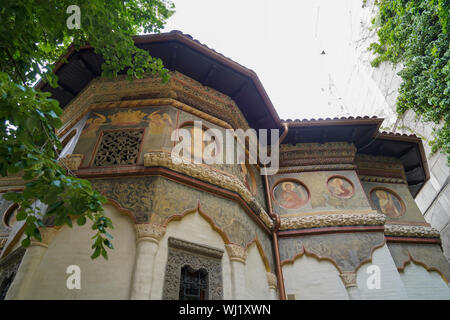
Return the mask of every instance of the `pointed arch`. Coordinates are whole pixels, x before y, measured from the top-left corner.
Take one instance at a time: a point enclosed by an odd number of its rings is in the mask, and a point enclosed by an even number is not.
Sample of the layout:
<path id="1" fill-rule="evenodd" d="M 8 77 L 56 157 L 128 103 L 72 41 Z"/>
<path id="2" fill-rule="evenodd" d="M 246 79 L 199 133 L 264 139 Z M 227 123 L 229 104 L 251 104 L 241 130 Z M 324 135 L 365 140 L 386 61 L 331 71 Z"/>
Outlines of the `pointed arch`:
<path id="1" fill-rule="evenodd" d="M 197 207 L 190 209 L 187 210 L 180 214 L 170 216 L 163 222 L 163 226 L 166 227 L 170 222 L 174 221 L 178 221 L 182 220 L 185 216 L 190 214 L 193 213 L 198 212 L 200 216 L 206 220 L 213 230 L 217 232 L 221 237 L 225 244 L 230 244 L 231 242 L 228 236 L 225 231 L 215 224 L 214 220 L 201 209 L 201 207 L 200 200 L 197 200 Z"/>
<path id="2" fill-rule="evenodd" d="M 245 247 L 246 250 L 248 251 L 249 248 L 254 242 L 257 248 L 264 265 L 267 272 L 272 272 L 269 261 L 266 255 L 265 254 L 264 250 L 260 241 L 256 235 L 254 239 L 249 242 Z"/>

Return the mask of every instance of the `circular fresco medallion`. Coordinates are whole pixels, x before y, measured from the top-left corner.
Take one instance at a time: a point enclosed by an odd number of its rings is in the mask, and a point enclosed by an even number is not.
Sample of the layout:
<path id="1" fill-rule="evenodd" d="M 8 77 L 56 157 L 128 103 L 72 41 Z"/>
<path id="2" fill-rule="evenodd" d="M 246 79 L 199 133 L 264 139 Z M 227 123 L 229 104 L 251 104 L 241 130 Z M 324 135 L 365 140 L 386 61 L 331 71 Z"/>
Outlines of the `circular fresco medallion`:
<path id="1" fill-rule="evenodd" d="M 375 188 L 370 193 L 370 198 L 377 210 L 392 218 L 397 218 L 404 215 L 405 209 L 404 205 L 401 199 L 393 192 L 387 189 Z"/>
<path id="2" fill-rule="evenodd" d="M 257 194 L 256 193 L 256 181 L 252 170 L 250 166 L 244 163 L 240 164 L 240 171 L 243 178 L 243 182 L 246 187 L 251 193 L 253 195 Z"/>
<path id="3" fill-rule="evenodd" d="M 331 194 L 339 198 L 343 199 L 347 199 L 352 197 L 354 193 L 354 187 L 352 183 L 347 179 L 343 177 L 339 176 L 334 176 L 329 179 L 328 178 L 327 187 Z"/>
<path id="4" fill-rule="evenodd" d="M 297 181 L 293 180 L 285 180 L 277 183 L 273 189 L 272 196 L 276 204 L 283 208 L 290 209 L 295 209 L 299 208 L 303 206 L 308 202 L 309 198 L 309 193 L 307 189 L 304 185 Z"/>

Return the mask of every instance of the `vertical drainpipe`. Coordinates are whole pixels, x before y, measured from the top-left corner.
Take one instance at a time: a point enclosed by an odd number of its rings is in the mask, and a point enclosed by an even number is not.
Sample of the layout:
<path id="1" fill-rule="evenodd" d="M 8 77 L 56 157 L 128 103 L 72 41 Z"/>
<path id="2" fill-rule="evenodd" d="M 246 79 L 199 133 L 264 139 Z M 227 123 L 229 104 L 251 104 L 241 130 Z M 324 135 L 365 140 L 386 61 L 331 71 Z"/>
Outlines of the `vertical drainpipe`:
<path id="1" fill-rule="evenodd" d="M 280 225 L 280 219 L 279 215 L 273 212 L 272 201 L 271 199 L 269 185 L 267 175 L 264 175 L 265 187 L 266 191 L 266 195 L 270 217 L 274 220 L 274 226 L 272 231 L 272 235 L 274 247 L 275 255 L 276 271 L 279 289 L 280 299 L 282 300 L 286 300 L 286 296 L 284 283 L 284 279 L 282 271 L 280 256 L 278 241 L 278 237 L 277 233 L 279 229 Z M 283 123 L 284 129 L 284 133 L 279 137 L 278 143 L 281 144 L 288 132 L 288 127 L 287 123 Z"/>

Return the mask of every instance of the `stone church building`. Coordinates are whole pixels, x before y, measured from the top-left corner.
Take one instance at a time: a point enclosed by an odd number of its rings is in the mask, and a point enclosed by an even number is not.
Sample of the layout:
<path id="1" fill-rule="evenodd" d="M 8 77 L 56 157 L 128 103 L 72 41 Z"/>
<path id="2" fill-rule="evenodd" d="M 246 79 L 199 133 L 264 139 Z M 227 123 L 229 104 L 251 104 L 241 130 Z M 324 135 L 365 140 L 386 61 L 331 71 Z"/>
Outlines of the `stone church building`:
<path id="1" fill-rule="evenodd" d="M 109 200 L 103 209 L 113 222 L 114 250 L 109 250 L 109 260 L 91 258 L 91 225 L 56 228 L 50 224 L 41 229 L 42 242 L 33 242 L 25 251 L 20 244 L 23 234 L 23 222 L 15 219 L 16 205 L 0 198 L 0 299 L 388 299 L 450 299 L 450 266 L 443 255 L 439 233 L 426 222 L 413 199 L 430 176 L 421 140 L 414 136 L 379 131 L 383 119 L 375 117 L 355 117 L 302 120 L 281 120 L 255 73 L 184 34 L 175 32 L 134 37 L 136 45 L 159 57 L 170 71 L 171 79 L 165 84 L 152 75 L 130 82 L 123 75 L 113 79 L 100 78 L 102 60 L 88 45 L 77 52 L 71 47 L 66 55 L 67 63 L 60 62 L 54 67 L 61 86 L 54 88 L 43 82 L 36 84 L 39 89 L 50 92 L 63 108 L 62 125 L 58 132 L 64 146 L 60 161 L 78 177 L 86 179 Z M 279 129 L 279 171 L 273 175 L 261 175 L 262 164 L 220 164 L 172 163 L 171 152 L 175 143 L 170 136 L 177 127 L 193 131 L 196 120 L 202 121 L 202 130 L 213 129 Z M 0 178 L 0 192 L 19 191 L 24 187 L 21 177 Z M 80 289 L 67 287 L 68 267 L 76 265 L 80 271 Z M 303 108 L 313 108 L 294 95 L 293 101 L 301 118 Z"/>

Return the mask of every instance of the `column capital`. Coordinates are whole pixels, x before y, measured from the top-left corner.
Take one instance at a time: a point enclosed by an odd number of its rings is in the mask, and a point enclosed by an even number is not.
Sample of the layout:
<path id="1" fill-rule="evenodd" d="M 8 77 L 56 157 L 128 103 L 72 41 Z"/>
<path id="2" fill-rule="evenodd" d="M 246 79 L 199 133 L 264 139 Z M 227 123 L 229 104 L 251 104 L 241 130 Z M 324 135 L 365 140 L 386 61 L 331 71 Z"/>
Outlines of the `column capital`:
<path id="1" fill-rule="evenodd" d="M 244 264 L 246 263 L 246 261 L 248 254 L 247 250 L 243 247 L 239 245 L 235 244 L 226 244 L 225 247 L 229 256 L 231 261 L 238 261 Z"/>
<path id="2" fill-rule="evenodd" d="M 166 227 L 164 226 L 152 223 L 143 223 L 139 224 L 135 224 L 135 228 L 137 243 L 141 242 L 142 241 L 150 241 L 156 243 L 157 245 L 164 235 L 166 230 Z"/>
<path id="3" fill-rule="evenodd" d="M 277 287 L 277 278 L 275 274 L 271 272 L 267 272 L 266 275 L 267 275 L 268 285 L 270 289 L 276 289 Z"/>
<path id="4" fill-rule="evenodd" d="M 64 166 L 70 170 L 75 171 L 76 169 L 77 171 L 80 166 L 83 160 L 84 156 L 83 154 L 67 154 L 67 155 L 60 159 L 59 160 L 63 166 Z"/>
<path id="5" fill-rule="evenodd" d="M 341 278 L 346 288 L 353 287 L 357 287 L 356 276 L 357 276 L 355 272 L 342 272 L 340 275 Z"/>
<path id="6" fill-rule="evenodd" d="M 30 246 L 40 246 L 45 248 L 49 248 L 47 247 L 57 234 L 58 230 L 56 227 L 45 227 L 43 228 L 39 228 L 39 231 L 41 235 L 41 241 L 32 240 L 30 244 Z"/>

